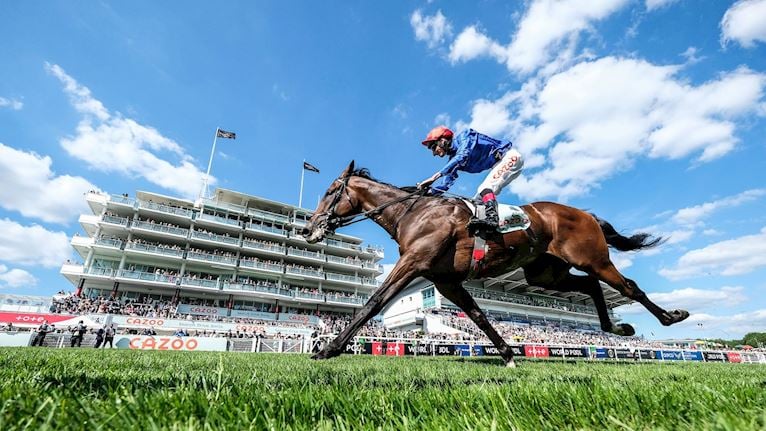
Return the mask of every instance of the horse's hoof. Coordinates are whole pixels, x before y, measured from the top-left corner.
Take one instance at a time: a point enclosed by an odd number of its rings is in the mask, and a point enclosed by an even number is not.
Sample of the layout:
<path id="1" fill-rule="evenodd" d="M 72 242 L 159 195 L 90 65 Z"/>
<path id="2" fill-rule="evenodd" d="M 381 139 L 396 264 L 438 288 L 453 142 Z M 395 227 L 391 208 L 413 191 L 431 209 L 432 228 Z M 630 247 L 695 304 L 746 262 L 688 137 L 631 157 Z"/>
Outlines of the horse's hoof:
<path id="1" fill-rule="evenodd" d="M 333 351 L 329 351 L 324 349 L 312 355 L 310 358 L 314 360 L 323 360 L 332 358 L 337 356 L 341 353 L 339 352 Z"/>
<path id="2" fill-rule="evenodd" d="M 672 321 L 669 323 L 672 324 L 677 323 L 682 321 L 688 318 L 690 314 L 689 313 L 688 311 L 684 310 L 676 309 L 678 310 L 673 310 L 667 313 L 669 313 L 672 317 Z"/>
<path id="3" fill-rule="evenodd" d="M 632 325 L 624 323 L 620 323 L 622 324 L 615 325 L 613 328 L 612 333 L 617 335 L 624 336 L 631 336 L 635 335 L 635 330 L 632 326 Z"/>
<path id="4" fill-rule="evenodd" d="M 507 369 L 508 368 L 515 368 L 517 367 L 515 362 L 512 358 L 511 360 L 507 361 L 505 365 Z"/>

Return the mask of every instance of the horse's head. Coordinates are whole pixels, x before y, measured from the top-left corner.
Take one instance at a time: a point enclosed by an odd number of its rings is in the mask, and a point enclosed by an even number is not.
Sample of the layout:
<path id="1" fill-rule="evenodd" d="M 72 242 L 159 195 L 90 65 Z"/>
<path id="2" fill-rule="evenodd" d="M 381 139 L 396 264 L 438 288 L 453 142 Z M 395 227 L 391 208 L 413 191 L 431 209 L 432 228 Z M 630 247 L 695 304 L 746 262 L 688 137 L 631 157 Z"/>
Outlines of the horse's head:
<path id="1" fill-rule="evenodd" d="M 358 202 L 355 198 L 353 190 L 349 190 L 349 181 L 354 171 L 354 162 L 353 159 L 346 169 L 332 183 L 319 203 L 313 215 L 301 232 L 306 241 L 313 244 L 320 241 L 325 237 L 327 233 L 332 233 L 337 228 L 340 221 L 343 217 L 351 216 L 357 214 L 361 211 Z"/>

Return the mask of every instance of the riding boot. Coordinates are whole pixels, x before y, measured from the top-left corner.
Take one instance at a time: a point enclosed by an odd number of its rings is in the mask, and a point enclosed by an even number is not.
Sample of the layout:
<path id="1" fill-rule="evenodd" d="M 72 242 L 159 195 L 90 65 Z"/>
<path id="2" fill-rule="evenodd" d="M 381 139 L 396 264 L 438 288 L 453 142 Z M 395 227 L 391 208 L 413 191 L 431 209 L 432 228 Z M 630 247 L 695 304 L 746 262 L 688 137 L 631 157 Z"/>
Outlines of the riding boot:
<path id="1" fill-rule="evenodd" d="M 475 216 L 470 219 L 468 225 L 469 230 L 473 232 L 479 232 L 481 231 L 489 233 L 493 232 L 498 228 L 499 220 L 497 205 L 494 194 L 490 189 L 486 189 L 481 192 L 482 201 L 485 211 L 485 216 L 483 219 Z"/>

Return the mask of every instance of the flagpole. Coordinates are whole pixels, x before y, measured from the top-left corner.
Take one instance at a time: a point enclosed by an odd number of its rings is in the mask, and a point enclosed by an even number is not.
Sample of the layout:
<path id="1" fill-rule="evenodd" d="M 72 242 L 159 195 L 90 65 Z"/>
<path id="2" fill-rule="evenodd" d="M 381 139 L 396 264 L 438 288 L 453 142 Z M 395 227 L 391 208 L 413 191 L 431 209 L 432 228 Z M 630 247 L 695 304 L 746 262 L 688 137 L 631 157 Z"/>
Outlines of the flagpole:
<path id="1" fill-rule="evenodd" d="M 216 130 L 210 156 L 206 174 L 204 179 L 202 188 L 200 192 L 199 200 L 201 201 L 203 197 L 207 197 L 209 194 L 208 185 L 210 172 L 211 170 L 212 162 L 215 150 L 219 129 L 221 128 L 217 127 Z"/>
<path id="2" fill-rule="evenodd" d="M 303 165 L 301 167 L 301 180 L 300 185 L 299 202 L 298 207 L 302 209 L 302 197 L 304 182 L 305 168 L 305 164 Z M 305 159 L 302 161 L 305 163 Z"/>

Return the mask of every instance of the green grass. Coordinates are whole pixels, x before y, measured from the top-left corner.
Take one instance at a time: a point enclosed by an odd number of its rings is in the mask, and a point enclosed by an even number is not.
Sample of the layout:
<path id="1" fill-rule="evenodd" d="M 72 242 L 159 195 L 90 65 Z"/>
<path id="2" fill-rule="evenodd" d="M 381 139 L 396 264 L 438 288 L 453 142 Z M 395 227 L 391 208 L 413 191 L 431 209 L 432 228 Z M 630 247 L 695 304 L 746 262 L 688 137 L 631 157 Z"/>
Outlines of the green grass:
<path id="1" fill-rule="evenodd" d="M 297 355 L 186 352 L 63 350 L 20 348 L 0 349 L 0 430 L 87 429 L 119 430 L 188 429 L 337 429 L 513 429 L 526 430 L 549 429 L 712 429 L 733 430 L 766 429 L 766 367 L 757 365 L 675 363 L 671 364 L 521 362 L 518 369 L 506 369 L 495 359 L 425 358 L 401 358 L 346 356 L 318 363 Z"/>

